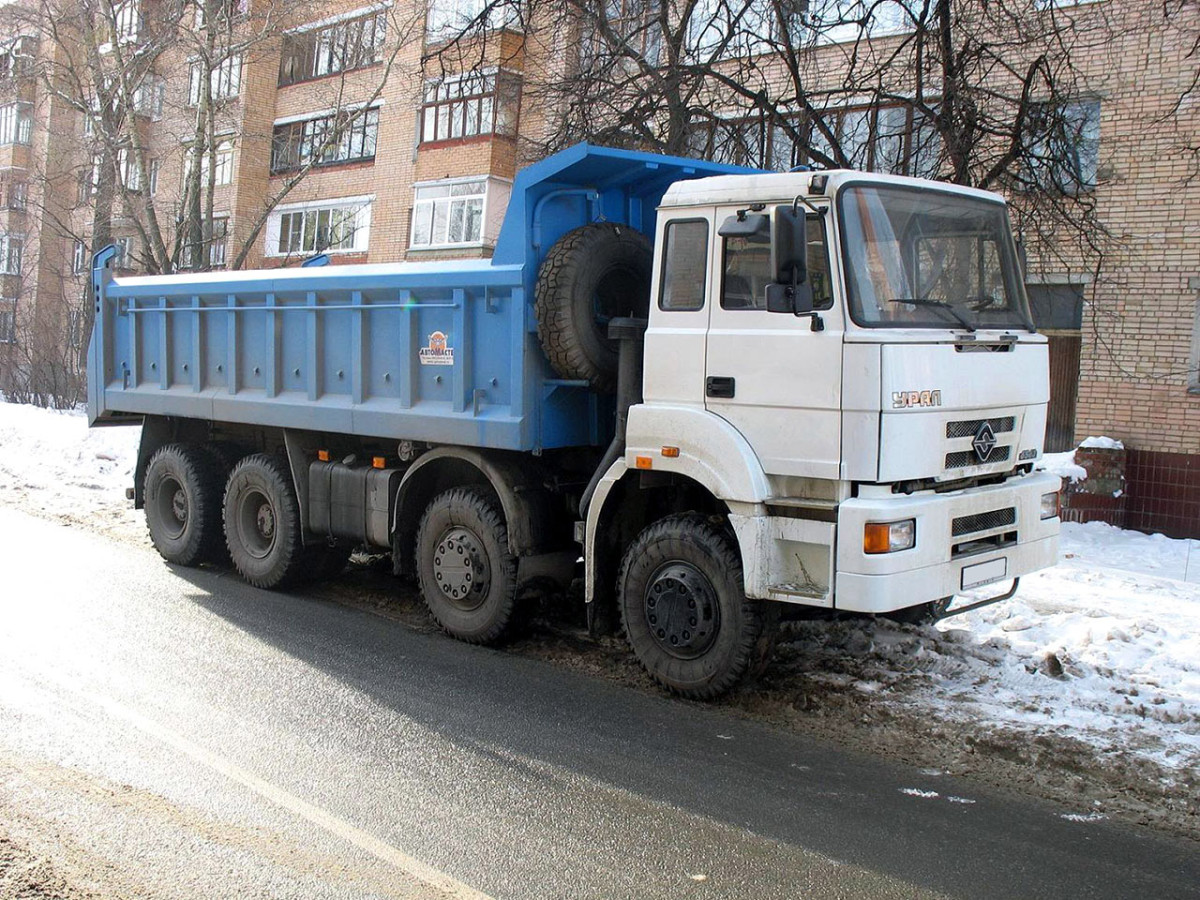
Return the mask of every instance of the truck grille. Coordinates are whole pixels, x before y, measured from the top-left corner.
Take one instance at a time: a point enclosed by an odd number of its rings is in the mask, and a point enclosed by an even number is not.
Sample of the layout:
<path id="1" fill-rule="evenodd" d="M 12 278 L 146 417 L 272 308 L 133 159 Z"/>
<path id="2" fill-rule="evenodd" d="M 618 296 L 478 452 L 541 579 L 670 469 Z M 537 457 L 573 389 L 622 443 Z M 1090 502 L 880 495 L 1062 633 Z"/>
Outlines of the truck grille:
<path id="1" fill-rule="evenodd" d="M 1005 509 L 1001 509 L 955 518 L 952 523 L 952 536 L 957 537 L 1007 526 L 1015 524 L 1016 518 L 1016 511 L 1014 506 Z"/>
<path id="2" fill-rule="evenodd" d="M 986 420 L 994 434 L 998 434 L 1012 431 L 1015 424 L 1015 417 L 1010 416 L 985 419 L 953 421 L 946 422 L 946 437 L 951 439 L 973 437 Z"/>
<path id="3" fill-rule="evenodd" d="M 977 455 L 973 449 L 948 453 L 945 458 L 945 469 L 952 469 L 978 465 L 989 465 L 1006 461 L 1011 457 L 1011 447 L 1005 446 L 996 448 L 991 452 L 985 464 L 980 462 Z"/>

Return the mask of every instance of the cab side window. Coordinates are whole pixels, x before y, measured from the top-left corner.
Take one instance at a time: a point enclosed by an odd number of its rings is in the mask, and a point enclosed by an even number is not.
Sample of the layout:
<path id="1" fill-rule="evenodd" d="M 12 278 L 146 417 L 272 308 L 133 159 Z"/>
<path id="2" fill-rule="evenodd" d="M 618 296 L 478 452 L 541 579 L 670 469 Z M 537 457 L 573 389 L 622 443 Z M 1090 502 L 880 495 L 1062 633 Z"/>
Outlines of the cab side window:
<path id="1" fill-rule="evenodd" d="M 665 248 L 659 305 L 661 309 L 669 311 L 695 311 L 704 308 L 706 284 L 708 231 L 708 221 L 701 220 L 680 220 L 669 222 L 666 227 Z"/>
<path id="2" fill-rule="evenodd" d="M 744 237 L 729 237 L 724 239 L 721 307 L 733 310 L 766 310 L 765 288 L 773 279 L 771 268 L 771 248 L 770 243 Z M 829 272 L 829 260 L 824 217 L 809 214 L 806 218 L 808 280 L 812 284 L 814 296 L 814 309 L 822 310 L 831 308 L 833 303 Z"/>

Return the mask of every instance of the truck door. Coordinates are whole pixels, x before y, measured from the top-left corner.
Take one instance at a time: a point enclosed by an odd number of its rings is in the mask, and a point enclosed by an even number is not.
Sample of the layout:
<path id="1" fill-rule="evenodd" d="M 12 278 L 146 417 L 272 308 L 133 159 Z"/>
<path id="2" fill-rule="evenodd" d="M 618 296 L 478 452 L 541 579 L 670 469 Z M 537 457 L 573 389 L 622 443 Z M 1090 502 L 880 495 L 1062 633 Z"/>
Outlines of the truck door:
<path id="1" fill-rule="evenodd" d="M 833 300 L 828 216 L 807 216 L 808 270 L 814 289 L 814 305 L 825 329 L 813 332 L 811 318 L 766 311 L 765 286 L 772 280 L 769 243 L 754 238 L 713 236 L 718 243 L 713 252 L 711 283 L 716 287 L 709 320 L 706 361 L 705 406 L 734 425 L 754 448 L 767 473 L 831 479 L 840 478 L 841 390 L 843 319 Z M 730 208 L 717 210 L 717 227 L 737 210 Z"/>

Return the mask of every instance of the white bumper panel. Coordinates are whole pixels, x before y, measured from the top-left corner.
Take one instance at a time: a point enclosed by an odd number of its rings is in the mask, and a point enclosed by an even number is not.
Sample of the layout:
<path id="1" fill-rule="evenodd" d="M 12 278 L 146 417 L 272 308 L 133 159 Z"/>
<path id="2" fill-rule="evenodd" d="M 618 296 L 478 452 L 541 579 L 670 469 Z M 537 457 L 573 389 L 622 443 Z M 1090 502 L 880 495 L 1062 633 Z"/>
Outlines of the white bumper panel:
<path id="1" fill-rule="evenodd" d="M 834 607 L 849 611 L 876 613 L 893 611 L 960 593 L 965 584 L 1012 579 L 1055 564 L 1058 550 L 1059 519 L 1040 519 L 1040 497 L 1061 487 L 1059 477 L 1037 473 L 995 486 L 942 495 L 894 496 L 851 499 L 840 504 Z M 972 537 L 952 535 L 953 519 L 1014 507 L 1016 523 L 986 533 L 1017 531 L 1017 544 L 953 557 L 953 546 Z M 911 550 L 869 556 L 862 551 L 862 536 L 866 522 L 892 522 L 911 518 L 916 520 L 916 544 Z"/>

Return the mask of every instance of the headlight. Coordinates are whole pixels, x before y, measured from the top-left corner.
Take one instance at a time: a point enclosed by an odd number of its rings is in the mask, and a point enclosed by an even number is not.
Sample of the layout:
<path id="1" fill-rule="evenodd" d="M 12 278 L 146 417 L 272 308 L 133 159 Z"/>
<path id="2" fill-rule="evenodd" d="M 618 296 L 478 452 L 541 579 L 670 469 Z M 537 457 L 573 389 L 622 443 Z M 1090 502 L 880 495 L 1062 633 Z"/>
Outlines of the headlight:
<path id="1" fill-rule="evenodd" d="M 912 548 L 915 544 L 915 519 L 908 519 L 902 521 L 887 523 L 869 523 L 865 524 L 863 547 L 866 554 L 888 553 Z"/>
<path id="2" fill-rule="evenodd" d="M 1059 516 L 1060 512 L 1060 492 L 1045 493 L 1041 497 L 1040 505 L 1041 511 L 1041 519 L 1045 520 Z"/>

